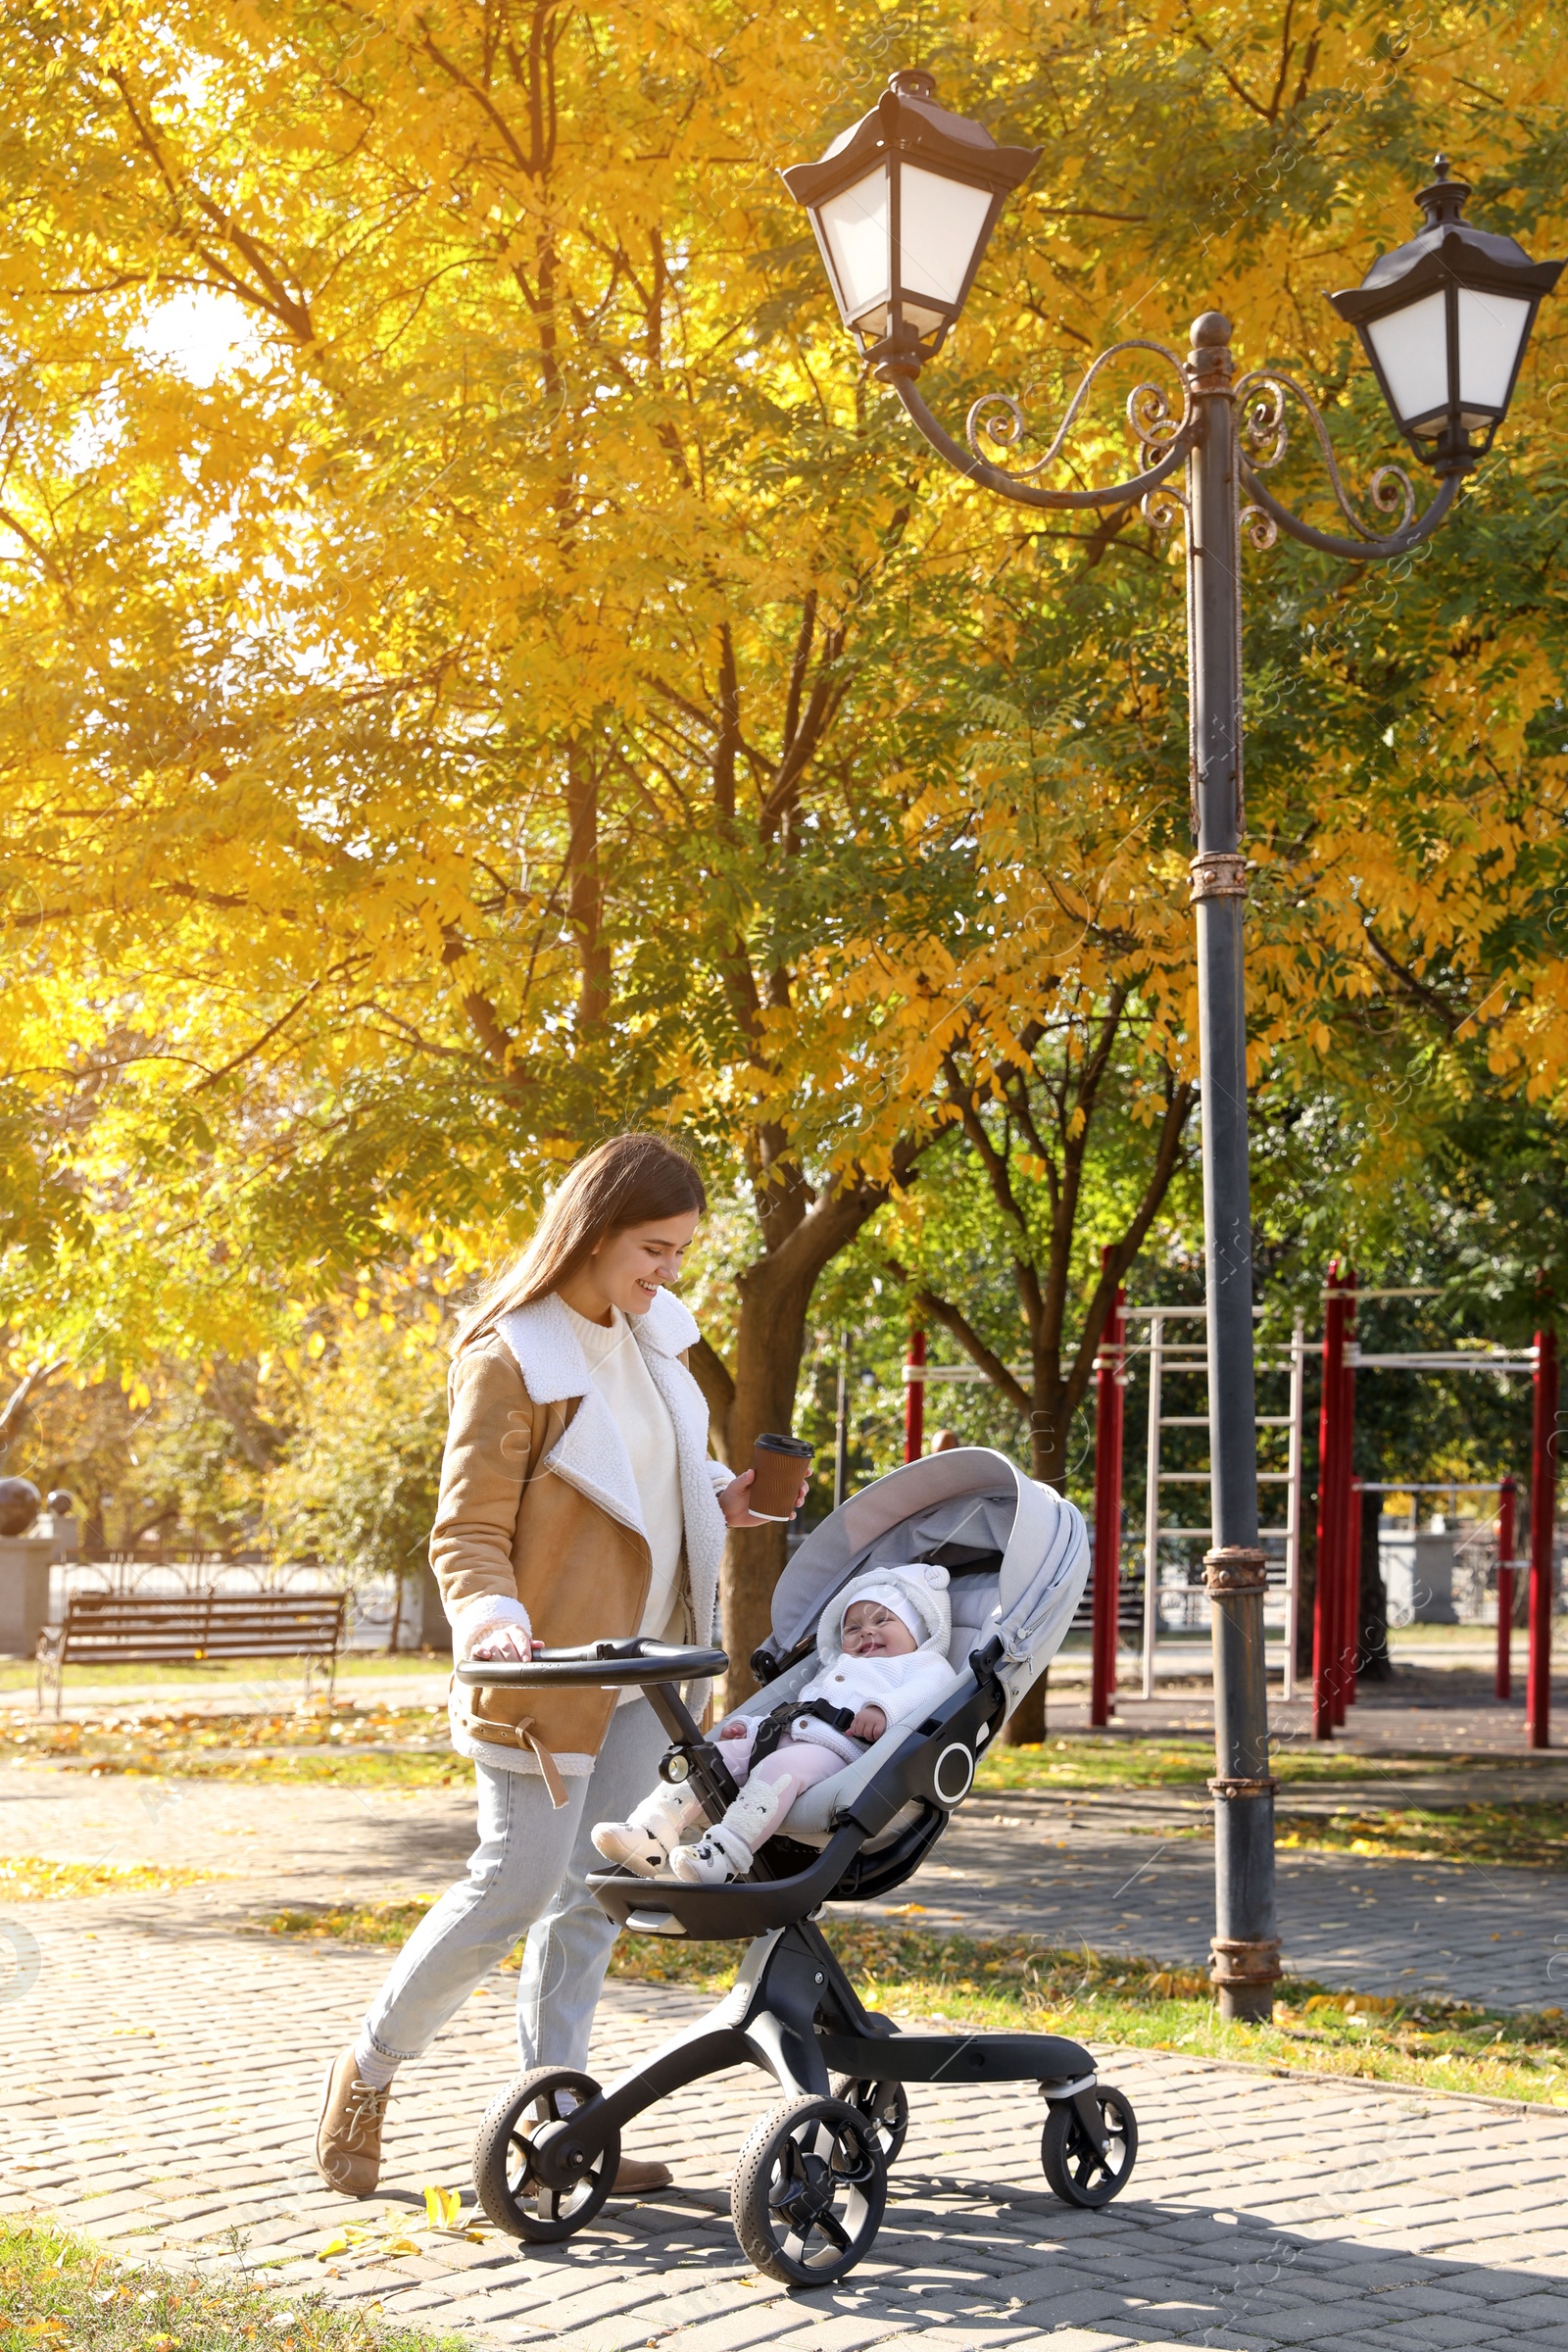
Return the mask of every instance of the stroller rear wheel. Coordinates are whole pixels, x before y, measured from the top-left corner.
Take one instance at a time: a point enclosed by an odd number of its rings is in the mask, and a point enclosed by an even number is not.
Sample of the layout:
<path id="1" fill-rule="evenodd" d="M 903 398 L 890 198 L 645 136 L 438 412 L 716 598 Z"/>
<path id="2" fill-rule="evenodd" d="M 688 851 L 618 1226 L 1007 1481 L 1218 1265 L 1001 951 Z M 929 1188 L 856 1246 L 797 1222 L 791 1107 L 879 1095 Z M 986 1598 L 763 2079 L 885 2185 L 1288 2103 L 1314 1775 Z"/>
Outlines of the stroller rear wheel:
<path id="1" fill-rule="evenodd" d="M 1042 2136 L 1042 2164 L 1049 2186 L 1062 2201 L 1085 2209 L 1106 2205 L 1122 2190 L 1131 2175 L 1137 2154 L 1138 2132 L 1135 2115 L 1125 2093 L 1102 2084 L 1088 2094 L 1098 2105 L 1104 2144 L 1102 2148 L 1089 2132 L 1071 2098 L 1052 2103 Z"/>
<path id="2" fill-rule="evenodd" d="M 521 2076 L 493 2101 L 480 2124 L 473 2151 L 473 2176 L 479 2202 L 492 2223 L 516 2238 L 537 2243 L 560 2242 L 585 2226 L 597 2214 L 613 2184 L 619 2161 L 618 2132 L 567 2188 L 554 2188 L 541 2180 L 537 2170 L 534 2137 L 549 2123 L 564 2120 L 576 2106 L 596 2096 L 600 2086 L 584 2074 L 554 2068 L 536 2068 Z"/>
<path id="3" fill-rule="evenodd" d="M 840 2077 L 831 2082 L 832 2096 L 853 2106 L 874 2127 L 885 2166 L 891 2167 L 901 2152 L 908 2130 L 909 2112 L 906 2094 L 903 2083 Z"/>
<path id="4" fill-rule="evenodd" d="M 776 2107 L 759 2123 L 743 2148 L 731 2187 L 732 2216 L 742 2250 L 759 2271 L 788 2285 L 821 2286 L 843 2278 L 873 2244 L 886 2205 L 886 2170 L 875 2123 L 853 2104 L 837 2098 L 803 2097 Z"/>

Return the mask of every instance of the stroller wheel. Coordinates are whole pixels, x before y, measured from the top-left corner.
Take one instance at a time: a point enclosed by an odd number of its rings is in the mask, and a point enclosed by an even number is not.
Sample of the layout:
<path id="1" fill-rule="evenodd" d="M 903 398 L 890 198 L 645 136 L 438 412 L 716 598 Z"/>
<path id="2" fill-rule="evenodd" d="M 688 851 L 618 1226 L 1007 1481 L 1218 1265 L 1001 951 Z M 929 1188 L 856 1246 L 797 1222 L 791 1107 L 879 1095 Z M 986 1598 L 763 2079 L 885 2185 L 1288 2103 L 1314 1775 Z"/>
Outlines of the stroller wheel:
<path id="1" fill-rule="evenodd" d="M 597 2095 L 600 2086 L 585 2075 L 564 2069 L 536 2068 L 521 2076 L 492 2102 L 480 2125 L 473 2151 L 473 2177 L 479 2201 L 488 2218 L 505 2232 L 529 2242 L 548 2243 L 565 2239 L 594 2218 L 611 2190 L 619 2161 L 619 2134 L 615 2132 L 580 2178 L 564 2188 L 550 2187 L 537 2174 L 533 2140 L 548 2123 L 564 2120 L 574 2107 Z"/>
<path id="2" fill-rule="evenodd" d="M 760 2121 L 743 2148 L 731 2187 L 732 2216 L 740 2247 L 759 2271 L 788 2285 L 821 2286 L 844 2277 L 874 2243 L 886 2202 L 886 2170 L 875 2125 L 856 2106 L 838 2098 L 804 2097 L 778 2106 Z"/>
<path id="3" fill-rule="evenodd" d="M 1042 2137 L 1042 2164 L 1049 2186 L 1062 2201 L 1085 2209 L 1106 2205 L 1121 2191 L 1131 2175 L 1137 2154 L 1138 2132 L 1135 2115 L 1125 2093 L 1102 2084 L 1088 2094 L 1098 2105 L 1106 2143 L 1102 2150 L 1090 2135 L 1071 2098 L 1052 2103 Z"/>
<path id="4" fill-rule="evenodd" d="M 909 2112 L 906 2094 L 902 2083 L 841 2077 L 832 2080 L 832 2096 L 856 2108 L 873 2126 L 885 2166 L 891 2167 L 901 2153 L 908 2129 Z"/>

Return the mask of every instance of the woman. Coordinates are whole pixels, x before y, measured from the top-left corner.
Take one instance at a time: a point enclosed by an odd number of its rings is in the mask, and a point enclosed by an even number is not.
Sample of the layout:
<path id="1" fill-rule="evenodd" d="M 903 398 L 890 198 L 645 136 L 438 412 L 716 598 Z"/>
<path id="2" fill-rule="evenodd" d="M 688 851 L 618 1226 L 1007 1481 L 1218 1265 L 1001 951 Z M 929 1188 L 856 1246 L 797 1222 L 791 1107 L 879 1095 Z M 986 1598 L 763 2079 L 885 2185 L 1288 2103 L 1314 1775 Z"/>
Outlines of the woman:
<path id="1" fill-rule="evenodd" d="M 707 1202 L 696 1168 L 656 1137 L 625 1136 L 599 1147 L 573 1167 L 550 1200 L 522 1259 L 492 1283 L 461 1326 L 449 1384 L 450 1417 L 430 1556 L 453 1631 L 455 1660 L 527 1659 L 535 1649 L 635 1634 L 709 1644 L 714 1637 L 724 1528 L 762 1525 L 747 1507 L 752 1471 L 737 1479 L 708 1455 L 708 1410 L 684 1358 L 699 1333 L 690 1312 L 668 1294 Z M 516 2016 L 522 2064 L 581 2068 L 615 1929 L 587 1891 L 586 1874 L 603 1866 L 589 1840 L 593 1823 L 626 1816 L 653 1781 L 666 1739 L 642 1693 L 454 1685 L 450 1704 L 453 1745 L 475 1763 L 480 1836 L 465 1880 L 447 1892 L 406 1943 L 353 2043 L 329 2067 L 318 2130 L 316 2167 L 330 2186 L 365 2197 L 377 2186 L 383 2115 L 397 2066 L 419 2052 L 526 1930 Z M 622 2158 L 614 2186 L 624 2193 L 667 2184 L 664 2166 Z"/>

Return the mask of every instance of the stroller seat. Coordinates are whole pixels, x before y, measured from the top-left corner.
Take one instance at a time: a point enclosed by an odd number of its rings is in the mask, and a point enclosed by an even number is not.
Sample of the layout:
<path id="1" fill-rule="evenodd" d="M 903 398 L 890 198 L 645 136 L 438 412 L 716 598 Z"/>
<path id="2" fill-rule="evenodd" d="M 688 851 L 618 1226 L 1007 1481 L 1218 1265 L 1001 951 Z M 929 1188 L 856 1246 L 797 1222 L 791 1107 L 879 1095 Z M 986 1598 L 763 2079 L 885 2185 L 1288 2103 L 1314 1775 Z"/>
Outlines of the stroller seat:
<path id="1" fill-rule="evenodd" d="M 1070 2205 L 1100 2207 L 1117 2194 L 1132 2173 L 1138 2128 L 1126 2095 L 1100 2083 L 1090 2051 L 1052 2034 L 907 2034 L 864 2008 L 814 1918 L 824 1904 L 879 1896 L 912 1877 L 970 1788 L 977 1758 L 1057 1650 L 1088 1575 L 1088 1537 L 1076 1508 L 989 1448 L 962 1448 L 904 1466 L 850 1499 L 800 1546 L 774 1592 L 771 1635 L 751 1661 L 762 1687 L 738 1711 L 758 1717 L 797 1694 L 815 1669 L 815 1625 L 832 1595 L 866 1569 L 927 1559 L 949 1568 L 956 1687 L 919 1725 L 897 1728 L 800 1798 L 746 1879 L 703 1887 L 609 1868 L 588 1881 L 605 1913 L 636 1934 L 751 1939 L 730 1990 L 708 2015 L 604 2088 L 574 2069 L 535 2068 L 497 2096 L 480 2127 L 473 2163 L 485 2212 L 503 2230 L 537 2243 L 563 2239 L 588 2225 L 612 2189 L 623 2125 L 666 2095 L 709 2075 L 746 2064 L 771 2073 L 784 2101 L 762 2116 L 742 2153 L 731 2188 L 736 2235 L 758 2269 L 789 2285 L 824 2285 L 845 2275 L 873 2243 L 907 2121 L 906 2083 L 1032 2083 L 1048 2102 L 1040 2155 L 1048 2185 Z M 527 1688 L 557 1683 L 644 1688 L 672 1742 L 661 1771 L 689 1785 L 711 1821 L 733 1791 L 720 1752 L 689 1715 L 679 1688 L 728 1665 L 722 1651 L 677 1648 L 636 1638 L 509 1664 L 458 1666 L 459 1678 Z"/>
<path id="2" fill-rule="evenodd" d="M 1087 1536 L 1079 1512 L 1052 1490 L 1036 1485 L 1002 1454 L 981 1448 L 959 1448 L 905 1465 L 852 1498 L 800 1546 L 774 1592 L 772 1637 L 751 1661 L 764 1687 L 732 1712 L 755 1719 L 796 1695 L 818 1668 L 814 1650 L 780 1671 L 780 1662 L 810 1637 L 827 1601 L 851 1580 L 876 1567 L 935 1559 L 949 1568 L 953 1626 L 948 1661 L 960 1676 L 993 1642 L 1003 1644 L 998 1669 L 1009 1715 L 1056 1651 L 1078 1605 L 1088 1569 Z M 874 1780 L 908 1735 L 895 1728 L 844 1769 L 805 1791 L 792 1808 L 780 1834 L 804 1844 L 822 1846 L 862 1787 Z M 863 1848 L 869 1854 L 893 1843 L 910 1824 L 913 1808 L 906 1804 Z"/>
<path id="3" fill-rule="evenodd" d="M 805 1844 L 824 1845 L 841 1812 L 852 1804 L 855 1795 L 895 1750 L 907 1732 L 895 1729 L 837 1773 L 803 1792 L 780 1827 L 780 1834 Z M 970 1656 L 996 1635 L 999 1619 L 997 1575 L 954 1576 L 948 1590 L 953 1612 L 953 1632 L 948 1650 L 949 1663 L 960 1675 L 966 1668 Z M 763 1713 L 794 1695 L 816 1669 L 817 1660 L 807 1659 L 735 1711 L 746 1716 Z M 864 1849 L 867 1853 L 879 1851 L 906 1828 L 913 1816 L 913 1805 L 906 1805 Z"/>

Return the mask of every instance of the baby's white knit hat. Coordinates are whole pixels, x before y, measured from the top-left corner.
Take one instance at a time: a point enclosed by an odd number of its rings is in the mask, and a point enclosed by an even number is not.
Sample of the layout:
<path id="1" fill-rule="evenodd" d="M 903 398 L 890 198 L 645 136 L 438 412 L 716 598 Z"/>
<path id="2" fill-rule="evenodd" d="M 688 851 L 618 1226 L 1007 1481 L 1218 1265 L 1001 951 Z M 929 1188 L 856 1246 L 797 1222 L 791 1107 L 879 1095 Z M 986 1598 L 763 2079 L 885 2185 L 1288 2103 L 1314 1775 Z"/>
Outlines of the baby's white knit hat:
<path id="1" fill-rule="evenodd" d="M 858 1587 L 851 1597 L 846 1600 L 844 1613 L 847 1617 L 849 1608 L 864 1601 L 877 1601 L 903 1622 L 918 1643 L 928 1639 L 929 1627 L 922 1619 L 922 1613 L 907 1591 L 891 1582 L 871 1580 Z"/>
<path id="2" fill-rule="evenodd" d="M 920 1648 L 946 1648 L 952 1634 L 948 1569 L 937 1563 L 917 1561 L 887 1566 L 858 1576 L 836 1597 L 819 1629 L 818 1645 L 824 1657 L 841 1652 L 844 1617 L 850 1607 L 863 1600 L 877 1600 L 906 1625 Z"/>

